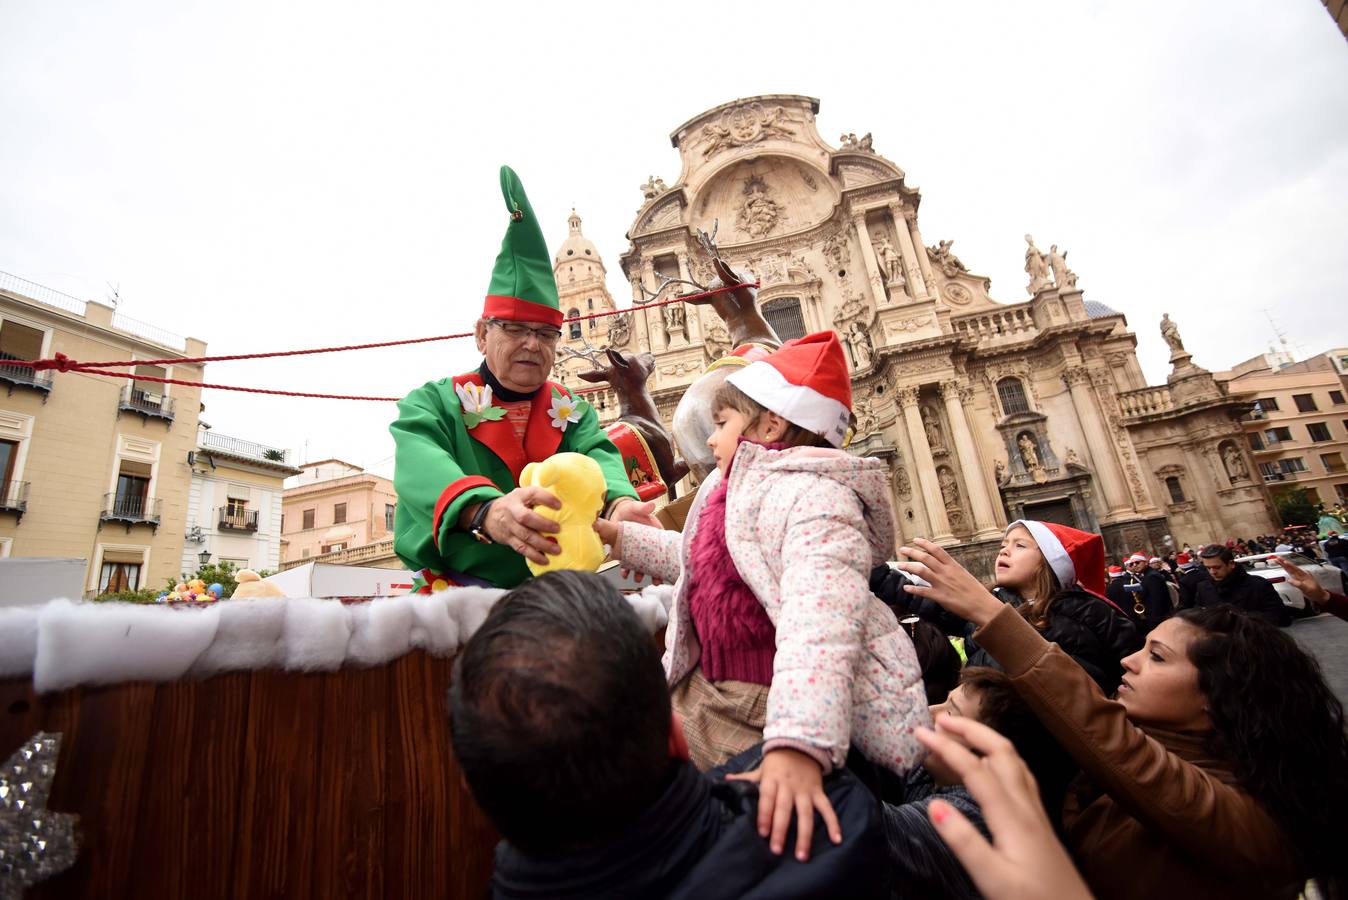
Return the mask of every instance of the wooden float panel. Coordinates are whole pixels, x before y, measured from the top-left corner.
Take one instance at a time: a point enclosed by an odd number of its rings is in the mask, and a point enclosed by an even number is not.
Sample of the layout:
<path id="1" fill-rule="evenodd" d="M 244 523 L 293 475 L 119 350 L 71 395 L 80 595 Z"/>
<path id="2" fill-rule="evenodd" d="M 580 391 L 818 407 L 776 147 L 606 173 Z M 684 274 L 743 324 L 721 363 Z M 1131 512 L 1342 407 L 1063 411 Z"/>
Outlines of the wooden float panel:
<path id="1" fill-rule="evenodd" d="M 38 731 L 61 732 L 64 738 L 48 809 L 79 814 L 80 853 L 76 866 L 28 892 L 30 898 L 286 898 L 484 897 L 497 836 L 464 786 L 450 747 L 446 698 L 452 662 L 416 651 L 384 666 L 327 673 L 239 672 L 199 681 L 126 684 L 37 695 L 27 680 L 0 681 L 0 760 Z"/>

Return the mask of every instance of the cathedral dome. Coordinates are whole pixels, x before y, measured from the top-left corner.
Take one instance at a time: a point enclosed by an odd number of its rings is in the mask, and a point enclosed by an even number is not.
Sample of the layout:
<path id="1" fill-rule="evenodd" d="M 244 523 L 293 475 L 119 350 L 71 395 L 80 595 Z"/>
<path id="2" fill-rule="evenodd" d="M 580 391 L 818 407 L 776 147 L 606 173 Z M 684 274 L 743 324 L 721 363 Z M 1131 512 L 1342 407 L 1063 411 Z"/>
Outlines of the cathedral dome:
<path id="1" fill-rule="evenodd" d="M 581 227 L 581 220 L 574 209 L 568 219 L 568 236 L 557 253 L 554 260 L 554 268 L 570 263 L 581 261 L 598 264 L 602 268 L 603 264 L 599 257 L 599 253 L 594 243 L 584 236 Z"/>

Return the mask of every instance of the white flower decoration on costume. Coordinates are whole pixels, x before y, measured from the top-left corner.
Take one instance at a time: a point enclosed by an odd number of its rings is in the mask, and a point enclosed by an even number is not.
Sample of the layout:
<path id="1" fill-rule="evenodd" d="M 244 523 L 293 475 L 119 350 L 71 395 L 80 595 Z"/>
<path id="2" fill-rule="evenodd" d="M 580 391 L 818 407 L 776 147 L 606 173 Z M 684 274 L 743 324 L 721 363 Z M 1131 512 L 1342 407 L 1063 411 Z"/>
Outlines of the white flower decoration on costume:
<path id="1" fill-rule="evenodd" d="M 564 433 L 570 423 L 578 422 L 582 416 L 587 406 L 585 401 L 563 395 L 554 388 L 549 413 L 552 425 Z"/>
<path id="2" fill-rule="evenodd" d="M 490 385 L 482 385 L 469 382 L 455 384 L 455 391 L 462 407 L 465 426 L 470 430 L 484 420 L 495 421 L 504 417 L 504 409 L 492 406 L 492 391 Z"/>

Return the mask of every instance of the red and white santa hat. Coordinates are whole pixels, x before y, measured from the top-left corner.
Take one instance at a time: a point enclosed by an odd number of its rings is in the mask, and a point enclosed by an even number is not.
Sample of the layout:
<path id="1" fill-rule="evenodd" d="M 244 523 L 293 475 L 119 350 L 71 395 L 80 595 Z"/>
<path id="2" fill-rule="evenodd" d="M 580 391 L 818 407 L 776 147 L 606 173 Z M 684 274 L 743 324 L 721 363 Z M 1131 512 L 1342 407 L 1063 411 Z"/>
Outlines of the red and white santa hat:
<path id="1" fill-rule="evenodd" d="M 850 377 L 843 349 L 836 333 L 825 331 L 788 341 L 777 351 L 729 375 L 727 380 L 764 407 L 796 425 L 821 435 L 834 447 L 842 447 L 850 421 L 852 398 Z"/>
<path id="2" fill-rule="evenodd" d="M 1113 565 L 1108 568 L 1107 573 L 1110 579 L 1115 578 L 1122 577 L 1124 571 L 1122 567 L 1118 565 Z"/>
<path id="3" fill-rule="evenodd" d="M 1103 538 L 1099 535 L 1054 523 L 1031 520 L 1017 520 L 1009 525 L 1007 530 L 1018 525 L 1028 529 L 1063 589 L 1076 584 L 1091 594 L 1102 597 L 1105 590 L 1105 555 Z"/>
<path id="4" fill-rule="evenodd" d="M 1144 563 L 1148 562 L 1148 557 L 1140 552 L 1135 552 L 1124 561 L 1127 563 L 1142 562 Z"/>

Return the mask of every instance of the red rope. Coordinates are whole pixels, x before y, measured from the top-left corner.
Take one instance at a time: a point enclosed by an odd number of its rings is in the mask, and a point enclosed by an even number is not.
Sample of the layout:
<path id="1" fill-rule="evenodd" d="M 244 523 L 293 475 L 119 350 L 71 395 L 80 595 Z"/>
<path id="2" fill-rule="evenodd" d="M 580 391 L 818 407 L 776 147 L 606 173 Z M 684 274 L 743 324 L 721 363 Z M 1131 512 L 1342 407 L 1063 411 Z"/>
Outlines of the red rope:
<path id="1" fill-rule="evenodd" d="M 102 370 L 115 367 L 159 365 L 181 365 L 318 354 L 400 346 L 462 338 L 472 336 L 474 331 L 432 337 L 298 350 L 185 358 L 181 357 L 145 360 L 79 362 L 59 352 L 49 359 L 25 360 L 5 360 L 4 365 L 28 367 L 36 371 L 78 372 L 97 376 L 131 378 L 141 381 L 260 394 L 323 399 L 382 401 L 399 401 L 402 397 L 381 397 L 303 392 L 243 387 L 140 375 L 133 372 L 111 372 Z M 754 281 L 643 304 L 641 308 L 652 308 L 697 300 L 745 287 L 758 287 L 760 282 Z M 626 309 L 595 313 L 566 319 L 565 323 L 585 321 L 623 314 L 631 311 Z M 590 393 L 601 391 L 606 388 L 595 388 L 575 392 Z"/>

